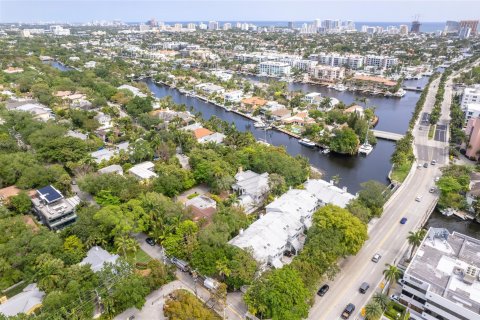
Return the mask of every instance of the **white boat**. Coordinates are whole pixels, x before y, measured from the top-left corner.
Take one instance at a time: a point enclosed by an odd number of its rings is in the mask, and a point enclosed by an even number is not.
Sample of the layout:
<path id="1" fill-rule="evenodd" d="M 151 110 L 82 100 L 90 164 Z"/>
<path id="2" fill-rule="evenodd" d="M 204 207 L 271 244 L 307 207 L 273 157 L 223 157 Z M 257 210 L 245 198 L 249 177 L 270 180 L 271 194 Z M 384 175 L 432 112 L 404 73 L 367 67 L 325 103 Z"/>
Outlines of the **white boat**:
<path id="1" fill-rule="evenodd" d="M 302 140 L 301 138 L 298 142 L 303 145 L 307 147 L 308 147 L 312 148 L 316 146 L 316 144 L 312 141 L 308 139 L 304 138 Z"/>
<path id="2" fill-rule="evenodd" d="M 253 126 L 256 128 L 265 128 L 266 126 L 266 124 L 264 122 L 260 121 L 256 122 L 255 122 Z"/>
<path id="3" fill-rule="evenodd" d="M 347 87 L 345 85 L 341 84 L 338 84 L 333 87 L 336 90 L 341 92 L 347 90 Z"/>
<path id="4" fill-rule="evenodd" d="M 361 154 L 365 154 L 366 155 L 370 154 L 373 149 L 373 146 L 366 142 L 367 143 L 362 144 L 359 148 L 358 152 Z"/>
<path id="5" fill-rule="evenodd" d="M 328 148 L 324 148 L 321 152 L 324 154 L 326 154 L 330 153 L 330 149 Z"/>
<path id="6" fill-rule="evenodd" d="M 406 92 L 404 89 L 400 88 L 397 92 L 393 94 L 396 97 L 401 97 L 405 96 Z"/>
<path id="7" fill-rule="evenodd" d="M 451 208 L 447 208 L 439 211 L 443 214 L 442 215 L 449 217 L 455 214 L 456 212 L 456 210 Z"/>

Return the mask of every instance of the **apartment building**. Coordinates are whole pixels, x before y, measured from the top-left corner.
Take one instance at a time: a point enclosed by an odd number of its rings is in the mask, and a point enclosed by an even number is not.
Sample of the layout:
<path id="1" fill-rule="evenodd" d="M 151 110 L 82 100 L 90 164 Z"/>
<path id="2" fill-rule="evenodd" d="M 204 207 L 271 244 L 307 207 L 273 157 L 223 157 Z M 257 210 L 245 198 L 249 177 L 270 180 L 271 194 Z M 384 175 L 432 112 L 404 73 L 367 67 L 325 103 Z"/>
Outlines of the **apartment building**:
<path id="1" fill-rule="evenodd" d="M 403 279 L 402 292 L 400 296 L 400 302 L 408 306 L 412 311 L 411 315 L 413 319 L 435 320 L 439 319 L 458 320 L 480 320 L 480 240 L 455 232 L 450 234 L 447 229 L 439 228 L 430 228 L 426 236 L 419 247 L 404 274 Z"/>
<path id="2" fill-rule="evenodd" d="M 288 63 L 275 61 L 265 61 L 260 63 L 258 67 L 259 71 L 260 74 L 264 74 L 270 76 L 276 76 L 280 77 L 285 76 L 289 76 L 291 72 L 291 67 Z"/>
<path id="3" fill-rule="evenodd" d="M 469 103 L 480 103 L 480 84 L 475 84 L 475 85 L 468 87 L 465 88 L 462 95 L 461 106 L 464 111 Z"/>
<path id="4" fill-rule="evenodd" d="M 311 77 L 317 79 L 317 80 L 333 82 L 343 79 L 345 76 L 345 68 L 341 67 L 335 67 L 322 65 L 318 65 L 311 69 L 310 74 Z"/>
<path id="5" fill-rule="evenodd" d="M 375 67 L 379 69 L 389 68 L 394 66 L 398 64 L 398 59 L 396 58 L 385 56 L 370 55 L 366 55 L 364 59 L 364 65 L 367 66 L 371 66 Z"/>

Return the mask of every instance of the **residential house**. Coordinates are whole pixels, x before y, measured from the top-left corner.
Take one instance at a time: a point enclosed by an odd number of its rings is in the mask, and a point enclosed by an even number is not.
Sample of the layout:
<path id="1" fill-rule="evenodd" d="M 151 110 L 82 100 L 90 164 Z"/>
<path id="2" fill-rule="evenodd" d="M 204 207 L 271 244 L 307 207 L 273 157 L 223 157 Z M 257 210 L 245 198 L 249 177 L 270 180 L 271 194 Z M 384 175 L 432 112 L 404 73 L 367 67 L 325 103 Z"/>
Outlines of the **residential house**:
<path id="1" fill-rule="evenodd" d="M 344 110 L 345 115 L 346 114 L 350 114 L 354 113 L 361 117 L 363 117 L 364 113 L 364 108 L 358 105 L 353 105 Z"/>
<path id="2" fill-rule="evenodd" d="M 113 157 L 117 155 L 122 151 L 129 153 L 129 142 L 123 142 L 119 144 L 114 146 L 114 147 L 109 149 L 105 148 L 90 153 L 91 157 L 93 158 L 96 163 L 100 163 L 103 161 L 108 161 Z"/>
<path id="3" fill-rule="evenodd" d="M 203 83 L 195 86 L 195 90 L 198 90 L 203 92 L 208 95 L 215 94 L 222 94 L 226 91 L 225 90 L 222 86 L 220 86 L 210 83 Z"/>
<path id="4" fill-rule="evenodd" d="M 115 264 L 119 256 L 116 254 L 111 254 L 104 249 L 98 246 L 94 246 L 88 251 L 86 257 L 78 264 L 82 266 L 88 264 L 93 272 L 98 272 L 102 270 L 104 266 L 108 263 Z"/>
<path id="5" fill-rule="evenodd" d="M 383 91 L 391 89 L 397 85 L 397 82 L 381 77 L 368 76 L 364 75 L 355 75 L 349 82 L 356 86 L 359 90 L 366 89 L 370 90 L 374 89 Z"/>
<path id="6" fill-rule="evenodd" d="M 116 174 L 123 175 L 123 170 L 121 166 L 116 164 L 115 164 L 113 165 L 112 165 L 99 169 L 97 172 L 100 174 L 114 173 Z"/>
<path id="7" fill-rule="evenodd" d="M 253 257 L 259 262 L 261 270 L 265 270 L 269 266 L 280 268 L 287 262 L 282 258 L 286 252 L 297 253 L 302 247 L 305 239 L 304 232 L 311 224 L 312 215 L 317 209 L 319 204 L 317 198 L 307 191 L 303 190 L 291 189 L 273 202 L 266 206 L 266 214 L 261 216 L 245 230 L 240 230 L 242 231 L 228 243 L 243 249 L 252 250 Z"/>
<path id="8" fill-rule="evenodd" d="M 175 119 L 179 119 L 183 124 L 187 124 L 195 120 L 193 116 L 190 112 L 186 111 L 177 111 L 166 108 L 167 109 L 160 109 L 152 111 L 150 114 L 157 117 L 162 120 L 167 124 L 171 122 L 171 121 Z"/>
<path id="9" fill-rule="evenodd" d="M 41 307 L 45 293 L 38 288 L 36 283 L 33 283 L 24 288 L 21 292 L 8 299 L 0 304 L 0 315 L 7 317 L 12 317 L 16 316 L 20 314 L 32 315 L 37 309 Z"/>
<path id="10" fill-rule="evenodd" d="M 202 220 L 211 221 L 213 215 L 216 211 L 217 205 L 216 201 L 212 199 L 206 195 L 199 195 L 199 196 L 189 199 L 185 202 L 185 207 L 189 209 L 193 215 L 193 221 L 197 221 Z"/>
<path id="11" fill-rule="evenodd" d="M 291 117 L 291 110 L 287 109 L 288 108 L 284 108 L 282 109 L 277 109 L 271 112 L 271 116 L 274 121 L 282 121 L 287 119 Z"/>
<path id="12" fill-rule="evenodd" d="M 66 199 L 61 192 L 54 187 L 50 185 L 37 190 L 36 191 L 36 195 L 32 197 L 33 209 L 39 219 L 51 230 L 59 230 L 71 224 L 76 221 L 77 216 L 75 211 L 80 202 L 80 198 L 77 195 Z"/>
<path id="13" fill-rule="evenodd" d="M 317 105 L 318 106 L 322 102 L 323 98 L 322 99 L 322 94 L 318 92 L 313 92 L 306 94 L 304 98 L 302 100 L 309 104 Z"/>
<path id="14" fill-rule="evenodd" d="M 334 185 L 333 181 L 328 182 L 324 180 L 318 179 L 308 179 L 304 184 L 305 190 L 315 196 L 318 200 L 320 205 L 332 204 L 340 207 L 345 208 L 350 201 L 356 198 L 356 196 L 347 192 L 347 187 L 340 188 Z"/>
<path id="15" fill-rule="evenodd" d="M 223 142 L 226 137 L 224 134 L 216 132 L 198 139 L 196 140 L 200 143 L 208 143 L 213 142 L 211 143 L 219 144 L 223 143 Z"/>
<path id="16" fill-rule="evenodd" d="M 121 90 L 126 90 L 131 92 L 135 97 L 146 98 L 147 96 L 145 93 L 141 92 L 139 88 L 133 86 L 131 85 L 125 84 L 120 86 L 116 89 Z"/>
<path id="17" fill-rule="evenodd" d="M 307 111 L 301 111 L 290 117 L 282 119 L 281 122 L 284 124 L 293 124 L 297 125 L 302 126 L 309 124 L 314 124 L 315 120 L 314 119 L 309 117 L 309 115 Z"/>
<path id="18" fill-rule="evenodd" d="M 154 163 L 149 161 L 146 161 L 139 164 L 135 165 L 127 171 L 131 174 L 140 180 L 147 180 L 158 176 L 154 171 L 154 167 L 155 167 Z"/>
<path id="19" fill-rule="evenodd" d="M 236 90 L 234 91 L 226 92 L 224 95 L 224 97 L 225 101 L 233 103 L 240 102 L 242 99 L 243 95 L 243 91 L 241 90 Z"/>
<path id="20" fill-rule="evenodd" d="M 24 101 L 8 101 L 6 107 L 9 110 L 29 112 L 35 117 L 33 118 L 43 121 L 47 121 L 55 118 L 54 114 L 50 108 L 33 100 L 26 100 Z"/>
<path id="21" fill-rule="evenodd" d="M 265 199 L 269 190 L 269 175 L 267 172 L 260 174 L 254 172 L 250 170 L 244 171 L 240 168 L 239 172 L 235 176 L 236 182 L 232 186 L 233 191 L 237 192 L 238 198 L 238 205 L 242 207 L 245 211 L 248 215 L 258 209 Z"/>
<path id="22" fill-rule="evenodd" d="M 241 101 L 241 108 L 246 111 L 248 112 L 252 112 L 259 108 L 262 108 L 268 101 L 262 98 L 256 97 L 251 97 L 249 98 L 245 98 L 242 100 Z"/>

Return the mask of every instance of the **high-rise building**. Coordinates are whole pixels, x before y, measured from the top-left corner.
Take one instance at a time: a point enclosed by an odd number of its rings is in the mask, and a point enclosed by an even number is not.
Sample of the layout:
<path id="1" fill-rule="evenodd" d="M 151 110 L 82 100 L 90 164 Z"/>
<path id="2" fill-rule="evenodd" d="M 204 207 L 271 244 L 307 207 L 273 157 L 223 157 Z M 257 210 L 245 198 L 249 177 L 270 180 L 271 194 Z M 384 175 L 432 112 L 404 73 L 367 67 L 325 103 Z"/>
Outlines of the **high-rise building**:
<path id="1" fill-rule="evenodd" d="M 479 20 L 463 20 L 459 22 L 460 29 L 461 28 L 469 28 L 471 29 L 471 33 L 472 35 L 476 35 L 478 31 L 478 28 Z"/>
<path id="2" fill-rule="evenodd" d="M 230 30 L 232 27 L 231 23 L 224 23 L 223 28 L 223 30 Z"/>
<path id="3" fill-rule="evenodd" d="M 414 20 L 416 21 L 413 21 L 411 25 L 411 29 L 410 32 L 413 33 L 420 33 L 420 30 L 421 24 L 418 20 Z"/>
<path id="4" fill-rule="evenodd" d="M 218 30 L 219 28 L 219 23 L 216 21 L 210 21 L 208 25 L 208 29 L 211 30 Z"/>
<path id="5" fill-rule="evenodd" d="M 187 28 L 190 30 L 195 30 L 196 28 L 196 24 L 194 23 L 188 23 Z"/>
<path id="6" fill-rule="evenodd" d="M 445 34 L 453 34 L 457 35 L 460 30 L 460 25 L 458 21 L 446 21 L 446 23 L 444 31 Z"/>
<path id="7" fill-rule="evenodd" d="M 472 32 L 472 29 L 468 27 L 462 27 L 460 30 L 459 34 L 458 34 L 461 39 L 465 39 L 469 38 Z"/>
<path id="8" fill-rule="evenodd" d="M 399 33 L 402 35 L 407 35 L 408 33 L 408 26 L 406 25 L 400 25 L 399 28 Z"/>
<path id="9" fill-rule="evenodd" d="M 294 22 L 290 21 L 289 23 L 288 21 L 288 28 L 290 29 L 294 29 Z"/>
<path id="10" fill-rule="evenodd" d="M 206 30 L 208 28 L 207 24 L 206 24 L 202 22 L 199 24 L 199 29 L 202 30 Z"/>

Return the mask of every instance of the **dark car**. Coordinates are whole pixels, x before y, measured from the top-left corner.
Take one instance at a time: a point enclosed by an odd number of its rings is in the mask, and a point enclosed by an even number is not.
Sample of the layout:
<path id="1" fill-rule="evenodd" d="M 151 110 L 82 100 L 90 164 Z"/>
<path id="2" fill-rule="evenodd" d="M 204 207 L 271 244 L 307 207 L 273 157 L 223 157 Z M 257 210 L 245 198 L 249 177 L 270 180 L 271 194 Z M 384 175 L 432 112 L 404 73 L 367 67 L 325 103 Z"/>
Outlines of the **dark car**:
<path id="1" fill-rule="evenodd" d="M 426 168 L 428 167 L 428 163 L 424 163 L 423 167 L 424 165 L 424 168 Z"/>
<path id="2" fill-rule="evenodd" d="M 360 287 L 359 289 L 360 293 L 365 294 L 366 292 L 369 288 L 369 284 L 365 282 L 363 282 Z"/>
<path id="3" fill-rule="evenodd" d="M 401 224 L 406 224 L 407 220 L 406 216 L 405 218 L 404 216 L 400 221 Z"/>
<path id="4" fill-rule="evenodd" d="M 324 296 L 329 289 L 329 286 L 326 284 L 324 285 L 318 290 L 317 294 L 320 296 Z"/>
<path id="5" fill-rule="evenodd" d="M 155 246 L 156 242 L 153 238 L 148 237 L 145 241 L 151 246 Z"/>
<path id="6" fill-rule="evenodd" d="M 355 309 L 355 305 L 351 303 L 349 303 L 345 308 L 341 315 L 341 318 L 344 319 L 348 319 L 351 315 Z"/>

